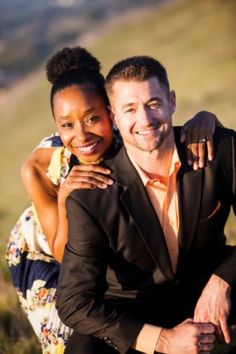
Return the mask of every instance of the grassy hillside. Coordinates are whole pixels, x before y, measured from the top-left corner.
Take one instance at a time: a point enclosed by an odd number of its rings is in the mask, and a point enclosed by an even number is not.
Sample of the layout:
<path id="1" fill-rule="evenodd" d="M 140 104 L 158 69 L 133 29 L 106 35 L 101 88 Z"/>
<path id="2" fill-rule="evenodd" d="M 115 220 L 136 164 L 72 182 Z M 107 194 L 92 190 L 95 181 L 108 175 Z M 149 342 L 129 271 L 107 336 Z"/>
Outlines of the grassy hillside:
<path id="1" fill-rule="evenodd" d="M 218 0 L 200 1 L 176 0 L 163 5 L 159 10 L 145 11 L 137 13 L 131 17 L 127 16 L 123 22 L 119 21 L 111 27 L 107 25 L 101 30 L 102 36 L 95 41 L 88 47 L 103 63 L 104 74 L 114 62 L 129 55 L 142 54 L 148 54 L 159 58 L 166 66 L 169 73 L 172 88 L 177 92 L 177 109 L 174 120 L 176 124 L 183 122 L 199 110 L 206 109 L 214 111 L 225 125 L 236 129 L 236 121 L 234 117 L 236 93 L 236 44 L 235 40 L 236 26 L 234 15 L 236 11 L 236 2 L 232 0 L 224 1 Z M 54 130 L 54 126 L 48 102 L 49 86 L 46 82 L 44 73 L 41 69 L 32 76 L 26 78 L 6 95 L 0 107 L 0 135 L 1 162 L 0 187 L 1 192 L 0 207 L 0 262 L 2 273 L 0 273 L 0 346 L 0 353 L 36 353 L 36 349 L 32 350 L 32 337 L 29 333 L 24 318 L 16 305 L 14 293 L 8 282 L 8 274 L 4 259 L 5 243 L 11 227 L 22 210 L 29 203 L 19 180 L 19 171 L 21 163 L 40 139 Z M 227 233 L 231 238 L 232 243 L 236 238 L 236 226 L 232 217 L 227 226 Z M 16 340 L 18 347 L 13 349 L 8 341 Z M 8 330 L 13 325 L 13 332 Z M 25 335 L 27 340 L 23 345 Z"/>
<path id="2" fill-rule="evenodd" d="M 40 2 L 24 0 L 8 0 L 0 2 L 0 65 L 1 69 L 0 76 L 0 86 L 7 86 L 13 82 L 16 77 L 21 78 L 27 73 L 36 69 L 38 65 L 42 64 L 51 53 L 66 43 L 76 40 L 89 33 L 96 33 L 101 23 L 106 22 L 112 16 L 113 20 L 121 14 L 129 11 L 135 7 L 137 9 L 153 6 L 157 6 L 161 0 L 91 0 L 87 1 L 75 0 L 58 0 L 52 1 L 44 0 L 40 0 Z M 21 43 L 25 45 L 18 45 Z"/>
<path id="3" fill-rule="evenodd" d="M 197 110 L 205 107 L 216 112 L 226 124 L 236 126 L 233 116 L 236 94 L 235 89 L 236 77 L 235 73 L 236 67 L 236 45 L 235 41 L 236 23 L 234 16 L 236 8 L 236 1 L 223 2 L 219 0 L 181 1 L 171 1 L 168 6 L 164 6 L 156 12 L 136 20 L 121 27 L 116 33 L 115 38 L 113 31 L 96 43 L 93 49 L 104 64 L 105 73 L 115 60 L 126 56 L 143 53 L 157 57 L 166 65 L 172 86 L 177 91 L 178 105 L 176 116 L 176 121 L 182 121 Z"/>

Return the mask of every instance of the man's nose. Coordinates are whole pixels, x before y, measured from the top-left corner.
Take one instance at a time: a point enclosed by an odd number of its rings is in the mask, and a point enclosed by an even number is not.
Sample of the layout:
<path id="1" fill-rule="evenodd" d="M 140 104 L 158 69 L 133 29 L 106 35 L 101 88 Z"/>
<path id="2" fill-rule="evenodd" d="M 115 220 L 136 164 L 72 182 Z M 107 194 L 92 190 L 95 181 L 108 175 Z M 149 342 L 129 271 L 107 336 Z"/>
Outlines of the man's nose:
<path id="1" fill-rule="evenodd" d="M 143 106 L 141 106 L 138 111 L 137 114 L 137 120 L 140 125 L 145 126 L 149 125 L 151 121 L 151 116 L 150 111 L 147 107 Z"/>

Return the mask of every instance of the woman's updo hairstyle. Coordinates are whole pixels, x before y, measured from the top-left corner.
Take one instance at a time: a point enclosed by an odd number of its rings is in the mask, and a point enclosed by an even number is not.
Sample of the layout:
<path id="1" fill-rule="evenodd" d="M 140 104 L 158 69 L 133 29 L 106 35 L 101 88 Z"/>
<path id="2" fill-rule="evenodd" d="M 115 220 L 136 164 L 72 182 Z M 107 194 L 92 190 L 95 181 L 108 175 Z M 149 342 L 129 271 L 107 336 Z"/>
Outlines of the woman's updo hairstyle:
<path id="1" fill-rule="evenodd" d="M 51 95 L 50 99 L 52 111 L 53 111 L 53 100 L 54 96 L 57 92 L 66 88 L 72 85 L 78 85 L 95 90 L 96 93 L 100 95 L 104 98 L 105 104 L 108 104 L 108 100 L 104 86 L 104 77 L 100 72 L 101 66 L 100 62 L 91 54 L 87 50 L 79 46 L 71 48 L 66 47 L 61 50 L 49 59 L 46 64 L 46 73 L 48 81 L 52 84 Z"/>

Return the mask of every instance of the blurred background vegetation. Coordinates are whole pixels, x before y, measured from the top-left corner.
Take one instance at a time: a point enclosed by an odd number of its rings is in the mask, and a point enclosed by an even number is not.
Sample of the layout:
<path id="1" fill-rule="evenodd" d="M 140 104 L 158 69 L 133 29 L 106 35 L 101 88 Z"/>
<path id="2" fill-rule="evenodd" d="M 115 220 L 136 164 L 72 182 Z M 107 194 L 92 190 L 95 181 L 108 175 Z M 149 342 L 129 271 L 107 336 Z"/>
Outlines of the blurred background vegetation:
<path id="1" fill-rule="evenodd" d="M 45 78 L 44 63 L 51 54 L 64 46 L 79 45 L 87 47 L 102 62 L 104 75 L 114 62 L 127 56 L 139 54 L 148 54 L 156 57 L 166 66 L 172 87 L 177 92 L 177 109 L 174 119 L 175 124 L 181 124 L 200 110 L 209 110 L 215 113 L 225 126 L 236 129 L 235 109 L 236 99 L 236 19 L 236 0 L 171 0 L 42 0 L 38 2 L 23 0 L 2 0 L 0 4 L 0 137 L 1 164 L 0 185 L 1 198 L 0 205 L 0 354 L 23 354 L 41 353 L 38 345 L 23 313 L 19 308 L 14 289 L 11 285 L 10 278 L 4 257 L 6 243 L 10 230 L 20 214 L 30 203 L 19 180 L 19 169 L 24 159 L 44 136 L 51 134 L 55 129 L 49 106 L 49 95 L 50 87 Z M 236 243 L 236 227 L 235 218 L 232 214 L 225 230 L 230 243 Z M 227 350 L 222 347 L 214 352 L 224 354 Z"/>

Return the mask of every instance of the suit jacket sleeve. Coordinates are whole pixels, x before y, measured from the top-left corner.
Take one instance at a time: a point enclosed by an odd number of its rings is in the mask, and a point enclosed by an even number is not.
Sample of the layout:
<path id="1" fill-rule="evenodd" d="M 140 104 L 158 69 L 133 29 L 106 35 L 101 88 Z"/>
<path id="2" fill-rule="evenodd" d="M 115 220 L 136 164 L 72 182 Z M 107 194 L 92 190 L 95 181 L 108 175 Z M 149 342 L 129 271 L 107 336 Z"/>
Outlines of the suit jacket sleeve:
<path id="1" fill-rule="evenodd" d="M 222 165 L 221 169 L 225 179 L 230 187 L 231 193 L 231 204 L 233 208 L 234 214 L 236 214 L 236 133 L 231 130 L 231 134 L 230 138 L 224 141 L 223 148 L 219 151 L 221 162 L 222 160 Z M 236 286 L 236 271 L 235 273 L 236 265 L 236 247 L 234 247 L 231 254 L 225 260 L 215 271 L 214 273 L 222 278 L 232 286 Z"/>
<path id="2" fill-rule="evenodd" d="M 67 209 L 69 230 L 68 243 L 66 246 L 59 279 L 59 284 L 57 304 L 59 315 L 65 324 L 83 334 L 89 334 L 101 338 L 110 345 L 121 353 L 125 353 L 134 342 L 144 323 L 138 319 L 123 312 L 114 306 L 104 295 L 107 289 L 106 274 L 109 251 L 108 239 L 98 222 L 81 206 L 77 200 L 70 195 L 67 199 Z"/>

